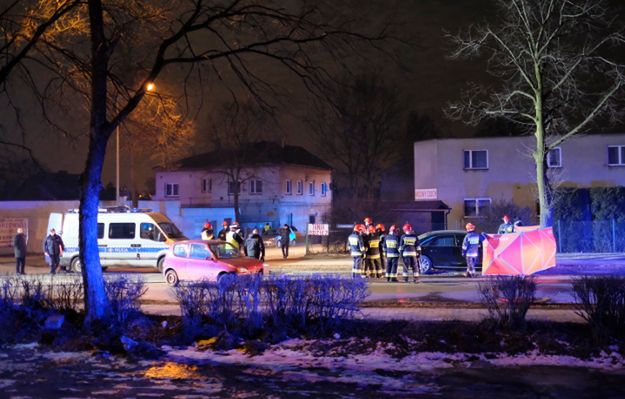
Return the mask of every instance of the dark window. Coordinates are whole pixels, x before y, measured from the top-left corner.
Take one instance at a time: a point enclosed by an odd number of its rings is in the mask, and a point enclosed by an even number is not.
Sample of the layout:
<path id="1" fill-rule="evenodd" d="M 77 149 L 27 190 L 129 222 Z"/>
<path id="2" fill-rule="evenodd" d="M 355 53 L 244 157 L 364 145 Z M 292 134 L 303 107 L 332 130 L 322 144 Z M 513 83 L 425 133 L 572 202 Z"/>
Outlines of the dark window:
<path id="1" fill-rule="evenodd" d="M 178 196 L 179 194 L 179 185 L 174 183 L 166 183 L 165 186 L 165 195 L 168 196 Z"/>
<path id="2" fill-rule="evenodd" d="M 230 181 L 228 183 L 228 195 L 230 195 L 234 194 L 236 188 L 236 192 L 239 193 L 240 193 L 240 182 L 236 182 Z"/>
<path id="3" fill-rule="evenodd" d="M 143 239 L 147 239 L 156 241 L 160 241 L 157 239 L 160 234 L 157 234 L 158 231 L 155 225 L 151 223 L 141 223 L 140 226 L 140 237 Z"/>
<path id="4" fill-rule="evenodd" d="M 262 180 L 251 180 L 250 183 L 250 193 L 253 194 L 258 194 L 262 193 L 263 189 L 263 184 Z"/>
<path id="5" fill-rule="evenodd" d="M 104 236 L 104 223 L 98 223 L 97 226 L 97 237 L 98 239 L 102 239 Z"/>
<path id="6" fill-rule="evenodd" d="M 212 179 L 208 178 L 204 178 L 202 181 L 202 192 L 207 193 L 213 192 L 212 191 Z"/>
<path id="7" fill-rule="evenodd" d="M 292 182 L 289 178 L 289 180 L 286 180 L 285 185 L 285 193 L 290 195 L 291 193 L 292 195 Z"/>
<path id="8" fill-rule="evenodd" d="M 303 193 L 303 181 L 299 180 L 297 181 L 296 194 L 298 195 L 302 195 Z"/>
<path id="9" fill-rule="evenodd" d="M 625 146 L 608 146 L 608 165 L 625 165 Z"/>
<path id="10" fill-rule="evenodd" d="M 328 186 L 325 182 L 321 184 L 321 196 L 325 197 L 327 193 L 328 189 Z"/>
<path id="11" fill-rule="evenodd" d="M 475 217 L 486 216 L 491 204 L 491 198 L 466 198 L 464 201 L 464 209 L 465 217 Z"/>
<path id="12" fill-rule="evenodd" d="M 440 236 L 430 241 L 430 242 L 429 246 L 436 247 L 454 247 L 455 245 L 455 238 L 452 236 Z"/>
<path id="13" fill-rule="evenodd" d="M 561 153 L 561 149 L 562 148 L 558 147 L 551 150 L 547 153 L 547 166 L 550 168 L 558 168 L 562 167 Z"/>
<path id="14" fill-rule="evenodd" d="M 109 239 L 131 239 L 135 238 L 135 223 L 109 223 Z"/>
<path id="15" fill-rule="evenodd" d="M 464 150 L 464 169 L 488 169 L 488 150 Z"/>

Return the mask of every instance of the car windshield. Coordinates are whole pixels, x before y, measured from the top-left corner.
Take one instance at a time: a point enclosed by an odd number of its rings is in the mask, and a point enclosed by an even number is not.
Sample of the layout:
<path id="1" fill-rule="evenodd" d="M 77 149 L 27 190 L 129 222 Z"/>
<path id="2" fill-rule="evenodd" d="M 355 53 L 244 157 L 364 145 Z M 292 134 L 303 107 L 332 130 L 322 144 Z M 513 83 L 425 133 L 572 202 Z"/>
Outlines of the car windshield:
<path id="1" fill-rule="evenodd" d="M 214 244 L 210 245 L 211 250 L 219 259 L 223 259 L 236 258 L 241 256 L 240 251 L 232 246 L 231 244 L 227 243 L 222 243 L 218 244 Z"/>
<path id="2" fill-rule="evenodd" d="M 184 235 L 173 223 L 167 222 L 160 222 L 159 226 L 167 236 L 168 238 L 176 240 L 184 240 L 188 238 L 184 236 Z"/>

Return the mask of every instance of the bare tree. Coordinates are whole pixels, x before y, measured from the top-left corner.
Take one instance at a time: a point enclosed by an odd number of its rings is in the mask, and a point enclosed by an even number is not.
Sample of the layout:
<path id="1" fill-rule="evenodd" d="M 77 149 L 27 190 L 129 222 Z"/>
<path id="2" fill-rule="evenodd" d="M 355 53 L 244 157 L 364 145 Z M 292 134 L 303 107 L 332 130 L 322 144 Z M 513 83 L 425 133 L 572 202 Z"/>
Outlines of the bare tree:
<path id="1" fill-rule="evenodd" d="M 236 102 L 224 104 L 216 115 L 211 134 L 216 152 L 219 153 L 220 166 L 215 170 L 224 176 L 228 185 L 228 193 L 232 195 L 235 220 L 241 220 L 240 201 L 241 186 L 255 177 L 253 163 L 258 157 L 254 144 L 261 139 L 267 126 L 269 115 L 252 102 L 248 101 L 243 103 Z"/>
<path id="2" fill-rule="evenodd" d="M 473 86 L 465 96 L 466 100 L 450 105 L 448 115 L 474 124 L 486 118 L 505 118 L 521 126 L 524 131 L 534 135 L 535 141 L 532 156 L 535 163 L 541 227 L 553 224 L 551 210 L 553 195 L 546 164 L 547 154 L 572 136 L 588 131 L 598 119 L 613 123 L 619 116 L 617 101 L 625 86 L 624 67 L 614 58 L 615 48 L 625 45 L 625 37 L 615 24 L 617 20 L 604 0 L 498 0 L 499 13 L 496 26 L 484 25 L 451 37 L 456 46 L 451 58 L 480 56 L 487 59 L 489 73 L 497 79 L 499 87 L 489 88 Z"/>
<path id="3" fill-rule="evenodd" d="M 307 122 L 314 134 L 317 143 L 328 162 L 335 167 L 339 175 L 347 185 L 349 196 L 354 199 L 359 198 L 371 200 L 377 196 L 381 174 L 384 168 L 399 158 L 404 119 L 399 90 L 383 81 L 378 75 L 367 74 L 351 78 L 347 76 L 329 90 L 326 96 L 327 101 L 317 101 L 311 114 L 307 117 Z"/>
<path id="4" fill-rule="evenodd" d="M 97 218 L 102 169 L 107 144 L 116 127 L 130 116 L 146 97 L 148 84 L 166 76 L 173 66 L 178 66 L 177 74 L 185 74 L 183 86 L 187 90 L 195 83 L 202 88 L 202 77 L 209 72 L 233 92 L 244 91 L 260 104 L 268 105 L 268 96 L 275 92 L 275 88 L 263 75 L 262 68 L 279 68 L 293 75 L 312 92 L 319 93 L 327 74 L 316 57 L 343 62 L 348 51 L 358 50 L 358 46 L 384 39 L 385 31 L 373 36 L 357 33 L 357 22 L 340 16 L 335 8 L 326 8 L 330 2 L 238 0 L 176 0 L 172 1 L 134 0 L 87 0 L 77 12 L 74 28 L 65 32 L 64 40 L 44 40 L 39 54 L 57 75 L 57 89 L 70 90 L 85 98 L 89 117 L 89 147 L 82 179 L 79 238 L 85 296 L 86 324 L 106 319 L 110 312 L 110 305 L 105 294 L 97 244 Z M 135 65 L 134 73 L 126 73 L 126 65 Z M 119 74 L 122 63 L 125 73 Z"/>

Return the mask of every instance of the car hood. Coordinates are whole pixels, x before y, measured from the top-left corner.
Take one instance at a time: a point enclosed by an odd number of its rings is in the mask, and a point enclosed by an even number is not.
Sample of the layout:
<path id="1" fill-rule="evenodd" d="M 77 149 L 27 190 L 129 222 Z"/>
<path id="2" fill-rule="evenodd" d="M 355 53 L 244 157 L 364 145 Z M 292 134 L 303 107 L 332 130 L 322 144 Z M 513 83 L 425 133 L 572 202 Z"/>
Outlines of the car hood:
<path id="1" fill-rule="evenodd" d="M 221 259 L 220 261 L 234 267 L 242 267 L 250 269 L 255 269 L 259 268 L 263 266 L 263 264 L 260 260 L 252 258 L 240 257 L 242 258 Z"/>

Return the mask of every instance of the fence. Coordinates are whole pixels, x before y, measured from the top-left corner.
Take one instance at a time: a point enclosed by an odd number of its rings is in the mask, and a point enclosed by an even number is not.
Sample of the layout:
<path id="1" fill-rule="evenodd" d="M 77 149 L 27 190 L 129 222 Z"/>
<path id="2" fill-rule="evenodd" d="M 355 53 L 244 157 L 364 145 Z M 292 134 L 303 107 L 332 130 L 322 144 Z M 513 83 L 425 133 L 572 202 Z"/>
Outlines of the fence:
<path id="1" fill-rule="evenodd" d="M 563 253 L 579 252 L 594 253 L 606 253 L 625 252 L 625 221 L 616 219 L 593 221 L 576 221 L 556 220 L 553 227 L 558 247 L 558 252 Z"/>

